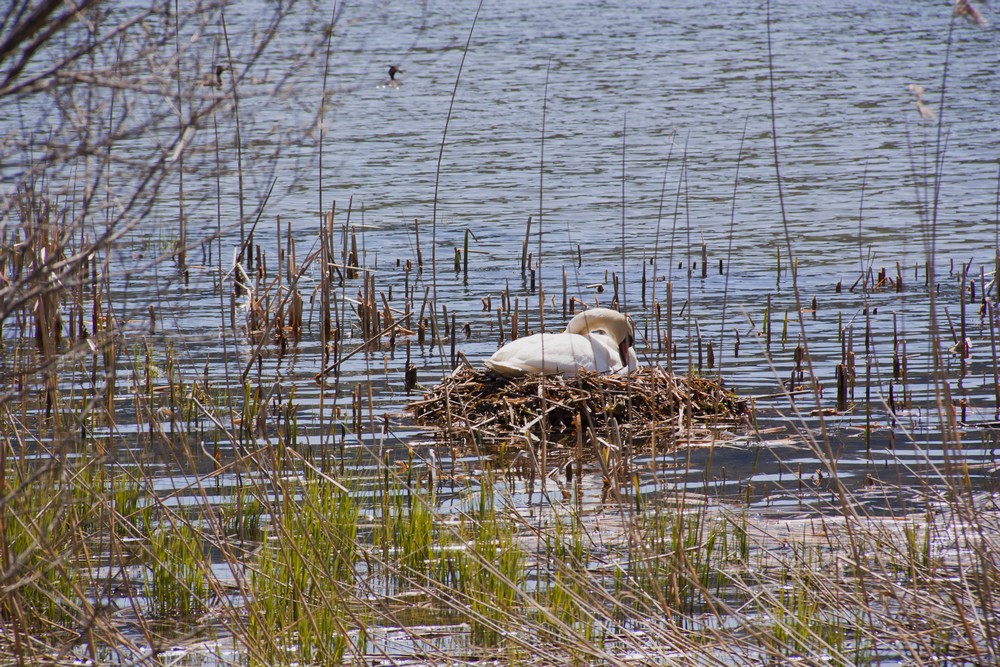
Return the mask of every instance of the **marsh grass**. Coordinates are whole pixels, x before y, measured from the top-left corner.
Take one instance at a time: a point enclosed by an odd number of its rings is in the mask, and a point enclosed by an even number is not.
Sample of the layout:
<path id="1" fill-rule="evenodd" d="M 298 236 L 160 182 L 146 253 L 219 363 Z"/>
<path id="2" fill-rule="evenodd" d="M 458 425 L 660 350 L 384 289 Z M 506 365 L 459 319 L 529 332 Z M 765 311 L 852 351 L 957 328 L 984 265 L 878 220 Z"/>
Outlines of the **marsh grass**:
<path id="1" fill-rule="evenodd" d="M 295 662 L 337 664 L 343 657 L 348 645 L 348 628 L 356 627 L 347 608 L 350 604 L 358 560 L 356 540 L 359 511 L 350 496 L 335 485 L 313 479 L 299 486 L 287 480 L 282 489 L 282 502 L 270 506 L 270 526 L 249 569 L 247 606 L 249 618 L 243 639 L 258 649 L 254 653 L 266 664 L 283 664 Z"/>
<path id="2" fill-rule="evenodd" d="M 41 472 L 31 480 L 10 476 L 15 488 L 5 504 L 2 523 L 4 572 L 9 573 L 5 580 L 5 593 L 2 599 L 2 613 L 5 620 L 17 631 L 28 633 L 56 629 L 73 619 L 72 606 L 79 584 L 74 551 L 69 546 L 75 542 L 82 512 L 86 512 L 90 505 L 73 501 L 66 479 L 52 479 L 53 470 Z"/>
<path id="3" fill-rule="evenodd" d="M 560 502 L 545 507 L 541 522 L 513 512 L 514 500 L 487 469 L 466 489 L 460 513 L 441 513 L 435 491 L 415 483 L 407 468 L 381 462 L 373 479 L 362 477 L 349 484 L 328 479 L 287 450 L 284 456 L 246 459 L 267 464 L 250 472 L 225 503 L 203 500 L 180 512 L 148 499 L 154 476 L 137 467 L 108 478 L 102 466 L 64 465 L 34 472 L 9 491 L 4 508 L 6 571 L 21 573 L 4 598 L 3 618 L 13 637 L 45 637 L 57 648 L 62 632 L 86 619 L 84 609 L 110 587 L 130 587 L 118 568 L 80 568 L 103 552 L 142 568 L 141 586 L 127 594 L 150 619 L 195 619 L 218 614 L 245 652 L 246 664 L 326 664 L 371 659 L 385 650 L 373 637 L 389 628 L 421 647 L 427 625 L 448 627 L 449 645 L 548 664 L 625 663 L 629 654 L 666 660 L 665 646 L 697 653 L 707 662 L 758 659 L 847 664 L 893 659 L 982 659 L 994 628 L 983 614 L 999 581 L 995 564 L 996 528 L 985 513 L 973 514 L 971 525 L 930 513 L 900 521 L 831 518 L 811 521 L 761 521 L 740 504 L 647 503 L 641 512 L 628 499 L 616 515 L 587 518 Z M 229 562 L 236 581 L 221 578 L 218 562 Z M 107 623 L 103 642 L 115 636 Z"/>
<path id="4" fill-rule="evenodd" d="M 471 626 L 471 638 L 475 644 L 495 647 L 509 631 L 511 622 L 517 617 L 521 604 L 518 593 L 524 585 L 526 576 L 524 565 L 526 558 L 521 546 L 515 539 L 515 526 L 511 519 L 497 512 L 491 479 L 488 475 L 482 478 L 479 492 L 463 518 L 456 535 L 451 538 L 461 540 L 462 548 L 454 552 L 448 564 L 449 578 L 441 583 L 449 585 L 451 594 L 456 594 L 460 609 L 464 609 Z"/>
<path id="5" fill-rule="evenodd" d="M 194 520 L 178 522 L 176 526 L 164 525 L 154 531 L 150 538 L 149 565 L 145 582 L 153 618 L 188 617 L 204 611 L 209 605 L 206 573 L 205 542 L 203 534 L 197 530 Z"/>
<path id="6" fill-rule="evenodd" d="M 233 498 L 220 508 L 220 517 L 223 534 L 230 538 L 245 541 L 259 542 L 263 541 L 265 534 L 264 522 L 267 509 L 267 505 L 259 500 L 253 489 L 249 489 L 245 486 L 239 486 L 236 491 Z"/>

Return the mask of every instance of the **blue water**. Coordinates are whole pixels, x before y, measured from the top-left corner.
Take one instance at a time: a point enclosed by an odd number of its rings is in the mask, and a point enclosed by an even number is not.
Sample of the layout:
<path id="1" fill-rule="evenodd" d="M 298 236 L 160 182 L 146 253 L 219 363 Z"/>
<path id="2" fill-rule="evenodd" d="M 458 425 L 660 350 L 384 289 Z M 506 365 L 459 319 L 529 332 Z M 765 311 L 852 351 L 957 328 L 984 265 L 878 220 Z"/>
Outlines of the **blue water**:
<path id="1" fill-rule="evenodd" d="M 338 6 L 332 41 L 324 40 L 333 7 L 312 3 L 291 6 L 268 49 L 256 60 L 252 52 L 264 39 L 271 3 L 245 3 L 226 9 L 235 78 L 226 72 L 223 90 L 194 86 L 195 80 L 227 60 L 219 15 L 203 15 L 204 28 L 182 44 L 181 71 L 197 97 L 186 110 L 205 113 L 186 142 L 182 208 L 172 85 L 150 85 L 150 71 L 130 71 L 132 90 L 99 88 L 85 98 L 33 93 L 17 97 L 18 116 L 2 120 L 5 184 L 28 163 L 21 139 L 56 148 L 77 147 L 81 130 L 73 111 L 90 103 L 95 127 L 117 117 L 131 131 L 112 146 L 117 160 L 97 182 L 111 187 L 110 214 L 88 214 L 95 235 L 136 196 L 115 229 L 126 232 L 110 254 L 114 308 L 126 337 L 148 331 L 148 307 L 156 307 L 159 337 L 171 340 L 187 382 L 205 371 L 216 385 L 251 366 L 254 345 L 229 327 L 230 267 L 240 240 L 239 172 L 243 172 L 245 229 L 274 182 L 255 235 L 273 277 L 289 226 L 300 263 L 314 249 L 321 212 L 336 204 L 335 224 L 357 228 L 363 261 L 401 314 L 405 279 L 396 262 L 416 261 L 415 221 L 419 221 L 424 270 L 409 277 L 418 309 L 425 289 L 470 329 L 457 346 L 473 363 L 493 352 L 499 339 L 495 312 L 482 310 L 487 295 L 495 309 L 507 287 L 537 323 L 538 298 L 520 278 L 521 245 L 528 216 L 533 218 L 529 250 L 546 296 L 547 328 L 560 328 L 563 270 L 571 297 L 608 305 L 614 272 L 621 279 L 620 300 L 649 338 L 639 348 L 644 363 L 662 363 L 649 310 L 672 280 L 678 370 L 693 369 L 695 332 L 713 340 L 726 382 L 743 395 L 776 395 L 793 368 L 793 350 L 805 334 L 818 383 L 825 385 L 820 407 L 831 408 L 842 344 L 837 331 L 851 325 L 860 379 L 870 360 L 872 409 L 830 422 L 845 477 L 861 479 L 904 449 L 929 465 L 941 463 L 940 424 L 931 381 L 926 263 L 935 263 L 940 290 L 936 316 L 947 348 L 959 320 L 958 272 L 965 262 L 981 296 L 980 269 L 991 281 L 997 236 L 998 32 L 959 21 L 950 29 L 948 6 L 918 3 L 773 3 L 769 24 L 763 3 L 484 3 L 473 28 L 477 3 L 355 3 Z M 261 384 L 296 397 L 302 439 L 332 447 L 330 406 L 349 406 L 352 387 L 372 385 L 374 419 L 387 412 L 398 442 L 425 437 L 402 415 L 404 348 L 357 355 L 343 365 L 338 395 L 319 396 L 318 272 L 314 262 L 299 281 L 306 308 L 306 333 L 284 358 L 266 345 Z M 973 351 L 964 379 L 956 360 L 943 372 L 953 391 L 972 405 L 973 422 L 992 422 L 995 405 L 989 330 L 976 302 L 968 306 L 967 325 Z M 922 417 L 912 429 L 892 425 L 884 404 L 890 383 L 894 326 L 910 353 L 908 386 Z M 801 447 L 821 426 L 807 395 L 797 418 L 785 397 L 760 401 L 761 419 Z M 764 435 L 760 452 L 727 449 L 728 480 L 739 485 L 790 470 Z M 977 484 L 989 489 L 997 480 L 991 432 L 969 427 Z M 447 351 L 412 343 L 411 354 L 427 387 L 451 369 Z M 76 192 L 97 158 L 72 160 L 49 174 L 50 188 Z M 899 263 L 905 290 L 849 291 L 864 270 L 895 272 Z M 169 260 L 182 209 L 188 224 L 188 279 Z M 474 235 L 468 281 L 452 272 L 452 256 L 467 231 Z M 150 163 L 166 157 L 163 176 L 141 190 L 135 163 Z M 921 120 L 909 84 L 921 84 L 936 121 Z M 768 295 L 775 319 L 770 351 L 760 334 Z M 335 294 L 349 320 L 358 280 Z M 399 87 L 383 85 L 390 64 L 400 65 Z M 233 83 L 239 95 L 239 163 L 237 159 Z M 921 475 L 893 466 L 893 480 L 913 481 Z M 379 446 L 377 434 L 349 439 L 351 445 Z M 795 258 L 800 303 L 794 297 L 789 250 Z M 863 350 L 866 316 L 873 332 L 869 356 Z M 346 351 L 362 342 L 356 329 L 341 343 Z M 701 243 L 705 242 L 709 271 L 701 278 Z M 875 445 L 856 434 L 870 424 Z M 741 335 L 740 356 L 734 356 L 735 328 Z"/>

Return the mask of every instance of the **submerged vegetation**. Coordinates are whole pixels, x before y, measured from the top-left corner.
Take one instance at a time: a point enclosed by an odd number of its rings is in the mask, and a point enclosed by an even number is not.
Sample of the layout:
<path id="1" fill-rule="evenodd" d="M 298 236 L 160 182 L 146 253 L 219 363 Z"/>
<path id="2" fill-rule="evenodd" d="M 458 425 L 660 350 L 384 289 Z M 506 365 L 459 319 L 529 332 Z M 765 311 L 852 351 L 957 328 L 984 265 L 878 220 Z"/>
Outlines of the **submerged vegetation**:
<path id="1" fill-rule="evenodd" d="M 1000 257 L 938 257 L 935 247 L 946 131 L 918 147 L 930 153 L 928 174 L 914 165 L 919 220 L 928 251 L 922 261 L 862 259 L 856 281 L 831 284 L 809 303 L 788 229 L 773 266 L 757 267 L 776 287 L 741 308 L 739 326 L 725 320 L 731 255 L 719 253 L 719 283 L 710 283 L 708 244 L 689 241 L 677 260 L 643 248 L 617 271 L 577 247 L 571 261 L 598 282 L 568 281 L 566 266 L 542 269 L 541 220 L 535 255 L 529 218 L 517 273 L 476 283 L 481 240 L 467 227 L 445 243 L 440 219 L 380 229 L 363 206 L 324 201 L 323 154 L 330 99 L 357 91 L 323 87 L 316 110 L 320 181 L 316 221 L 272 212 L 270 176 L 258 199 L 248 193 L 240 110 L 294 95 L 258 69 L 284 30 L 301 34 L 309 60 L 334 51 L 342 18 L 335 9 L 320 32 L 294 3 L 269 3 L 267 13 L 248 18 L 227 4 L 158 2 L 140 11 L 94 0 L 68 5 L 18 0 L 0 25 L 0 101 L 27 116 L 52 106 L 50 119 L 27 132 L 4 121 L 0 241 L 0 664 L 398 665 L 873 664 L 997 664 L 1000 660 L 1000 515 L 996 485 L 1000 390 L 997 304 Z M 631 377 L 501 381 L 461 365 L 465 350 L 478 359 L 508 332 L 529 331 L 603 300 L 633 315 L 647 366 Z M 723 294 L 717 332 L 692 313 L 699 291 Z M 985 21 L 974 5 L 961 1 L 947 27 L 947 49 L 966 18 Z M 454 253 L 454 276 L 437 256 Z M 921 87 L 919 117 L 931 121 Z M 754 366 L 770 380 L 745 380 Z"/>

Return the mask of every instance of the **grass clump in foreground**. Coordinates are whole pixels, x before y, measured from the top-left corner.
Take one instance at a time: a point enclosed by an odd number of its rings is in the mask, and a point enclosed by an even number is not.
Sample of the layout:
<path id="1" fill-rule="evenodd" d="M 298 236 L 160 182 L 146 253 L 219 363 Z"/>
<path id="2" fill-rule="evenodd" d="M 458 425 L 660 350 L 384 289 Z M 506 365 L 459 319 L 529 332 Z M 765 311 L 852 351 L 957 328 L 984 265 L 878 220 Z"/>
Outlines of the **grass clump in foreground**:
<path id="1" fill-rule="evenodd" d="M 338 664 L 344 656 L 348 642 L 348 628 L 357 626 L 348 613 L 349 606 L 357 609 L 355 591 L 358 561 L 357 529 L 358 509 L 352 497 L 339 487 L 320 479 L 313 479 L 300 485 L 285 483 L 282 500 L 271 506 L 271 525 L 250 568 L 247 605 L 248 619 L 245 640 L 254 647 L 254 657 L 266 664 Z"/>
<path id="2" fill-rule="evenodd" d="M 205 571 L 207 561 L 203 552 L 206 545 L 205 539 L 193 521 L 183 521 L 174 526 L 164 525 L 154 531 L 150 539 L 150 563 L 147 574 L 146 586 L 151 606 L 151 613 L 154 618 L 187 617 L 206 611 L 208 603 L 208 587 Z"/>
<path id="3" fill-rule="evenodd" d="M 496 508 L 491 477 L 483 476 L 479 491 L 462 514 L 459 523 L 441 532 L 440 557 L 435 583 L 447 602 L 470 627 L 470 639 L 476 646 L 495 647 L 500 645 L 504 636 L 518 633 L 516 622 L 524 605 L 519 594 L 524 591 L 527 573 L 524 568 L 527 556 L 522 545 L 517 539 L 517 523 Z"/>
<path id="4" fill-rule="evenodd" d="M 90 504 L 73 500 L 74 486 L 53 468 L 39 470 L 28 478 L 4 470 L 4 478 L 13 484 L 4 500 L 0 522 L 4 590 L 0 600 L 0 618 L 16 642 L 35 633 L 56 630 L 73 619 L 81 583 L 76 563 L 78 552 L 73 546 L 85 532 L 81 526 L 84 515 L 90 512 Z"/>

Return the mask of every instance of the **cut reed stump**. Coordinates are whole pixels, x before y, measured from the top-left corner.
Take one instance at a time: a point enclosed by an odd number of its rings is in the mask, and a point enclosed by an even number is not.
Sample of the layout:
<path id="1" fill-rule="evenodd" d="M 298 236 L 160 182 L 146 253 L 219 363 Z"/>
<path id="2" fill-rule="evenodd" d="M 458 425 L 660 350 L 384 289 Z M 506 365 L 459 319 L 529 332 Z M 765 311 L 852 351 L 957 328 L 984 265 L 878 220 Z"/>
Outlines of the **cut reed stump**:
<path id="1" fill-rule="evenodd" d="M 568 442 L 576 438 L 575 418 L 578 414 L 585 429 L 590 424 L 599 436 L 616 427 L 622 436 L 637 442 L 687 436 L 696 428 L 742 422 L 752 411 L 750 403 L 715 381 L 704 377 L 673 376 L 660 367 L 642 367 L 627 377 L 587 373 L 574 378 L 532 375 L 507 380 L 485 370 L 462 368 L 436 386 L 420 400 L 407 405 L 418 424 L 442 429 L 454 437 L 467 438 L 481 445 L 499 444 L 523 437 L 530 431 L 537 435 L 543 430 L 548 441 Z"/>

